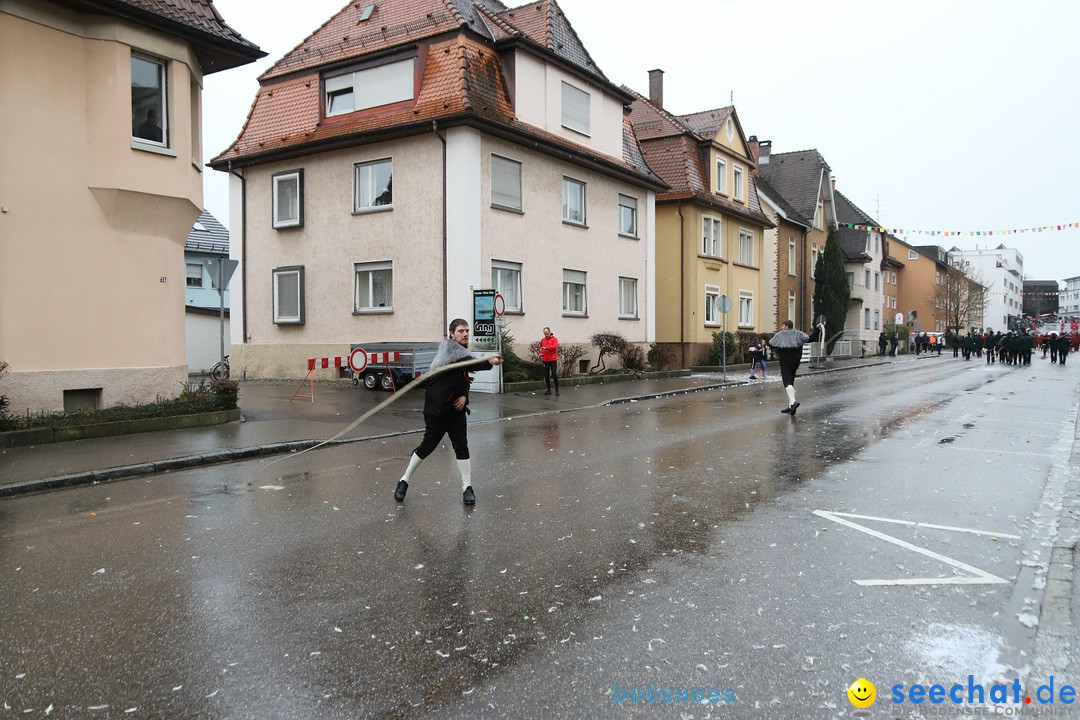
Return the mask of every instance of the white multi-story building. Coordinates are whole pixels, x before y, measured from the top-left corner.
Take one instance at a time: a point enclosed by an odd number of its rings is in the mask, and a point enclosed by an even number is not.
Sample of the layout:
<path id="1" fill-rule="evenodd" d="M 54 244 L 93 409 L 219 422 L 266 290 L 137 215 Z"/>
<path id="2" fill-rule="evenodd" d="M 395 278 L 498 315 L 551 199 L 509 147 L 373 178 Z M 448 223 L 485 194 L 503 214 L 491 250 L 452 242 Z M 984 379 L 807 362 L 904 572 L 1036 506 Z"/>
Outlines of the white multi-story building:
<path id="1" fill-rule="evenodd" d="M 964 250 L 954 247 L 949 252 L 951 263 L 966 270 L 969 275 L 987 288 L 987 294 L 983 317 L 983 329 L 1006 331 L 1013 328 L 1022 313 L 1022 294 L 1024 280 L 1023 257 L 1016 248 L 1006 248 L 1003 244 L 993 248 Z"/>
<path id="2" fill-rule="evenodd" d="M 1080 317 L 1080 276 L 1065 279 L 1065 289 L 1059 299 L 1059 314 L 1062 316 L 1072 318 Z"/>

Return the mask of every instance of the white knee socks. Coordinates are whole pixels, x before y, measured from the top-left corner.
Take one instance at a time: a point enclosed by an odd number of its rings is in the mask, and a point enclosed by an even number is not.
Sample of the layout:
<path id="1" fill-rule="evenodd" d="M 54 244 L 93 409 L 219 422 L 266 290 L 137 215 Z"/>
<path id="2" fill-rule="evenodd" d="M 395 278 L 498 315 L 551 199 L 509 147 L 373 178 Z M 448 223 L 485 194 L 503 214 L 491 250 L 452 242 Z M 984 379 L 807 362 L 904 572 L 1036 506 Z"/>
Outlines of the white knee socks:
<path id="1" fill-rule="evenodd" d="M 458 459 L 457 462 L 458 467 L 462 480 L 462 487 L 463 491 L 471 485 L 471 463 L 470 459 Z"/>
<path id="2" fill-rule="evenodd" d="M 422 461 L 422 459 L 414 452 L 411 457 L 409 464 L 400 480 L 409 483 L 412 474 Z"/>
<path id="3" fill-rule="evenodd" d="M 787 394 L 789 401 L 789 407 L 795 403 L 795 391 L 793 386 L 789 385 L 784 388 Z"/>

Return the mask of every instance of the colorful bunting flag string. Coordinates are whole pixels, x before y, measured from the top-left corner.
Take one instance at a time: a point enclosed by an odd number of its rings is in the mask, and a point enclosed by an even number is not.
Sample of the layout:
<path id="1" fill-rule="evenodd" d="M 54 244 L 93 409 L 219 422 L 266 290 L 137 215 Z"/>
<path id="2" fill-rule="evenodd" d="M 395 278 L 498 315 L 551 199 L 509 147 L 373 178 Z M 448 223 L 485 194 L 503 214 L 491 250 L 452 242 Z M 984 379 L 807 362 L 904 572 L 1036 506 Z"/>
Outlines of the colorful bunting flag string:
<path id="1" fill-rule="evenodd" d="M 874 226 L 865 224 L 839 223 L 839 228 L 850 229 L 866 229 L 882 233 L 907 236 L 915 235 L 953 237 L 977 237 L 1000 236 L 1031 233 L 1052 232 L 1080 228 L 1080 221 L 1067 223 L 1019 229 L 1001 230 L 912 230 Z"/>

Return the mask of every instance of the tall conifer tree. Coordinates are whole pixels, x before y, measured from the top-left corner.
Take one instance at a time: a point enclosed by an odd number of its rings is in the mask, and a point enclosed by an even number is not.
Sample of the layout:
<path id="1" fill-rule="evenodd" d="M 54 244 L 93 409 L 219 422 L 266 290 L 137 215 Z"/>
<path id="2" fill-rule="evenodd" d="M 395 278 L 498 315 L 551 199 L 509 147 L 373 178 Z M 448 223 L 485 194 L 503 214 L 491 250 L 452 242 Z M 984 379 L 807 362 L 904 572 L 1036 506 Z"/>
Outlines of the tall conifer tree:
<path id="1" fill-rule="evenodd" d="M 826 337 L 821 339 L 834 338 L 826 350 L 830 353 L 838 338 L 837 334 L 844 329 L 850 295 L 850 289 L 844 265 L 842 252 L 834 229 L 828 235 L 824 250 L 819 256 L 815 270 L 815 280 L 816 284 L 813 298 L 814 318 L 815 326 L 820 317 L 824 315 L 826 326 Z"/>

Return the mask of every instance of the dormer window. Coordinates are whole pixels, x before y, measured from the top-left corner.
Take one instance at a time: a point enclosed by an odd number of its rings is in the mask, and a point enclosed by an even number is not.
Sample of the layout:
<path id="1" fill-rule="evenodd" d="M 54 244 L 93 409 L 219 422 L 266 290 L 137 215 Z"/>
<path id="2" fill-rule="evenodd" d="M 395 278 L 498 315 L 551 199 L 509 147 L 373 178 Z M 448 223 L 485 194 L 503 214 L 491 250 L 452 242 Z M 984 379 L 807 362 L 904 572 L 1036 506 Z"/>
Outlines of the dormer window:
<path id="1" fill-rule="evenodd" d="M 365 68 L 324 78 L 324 109 L 326 117 L 331 117 L 362 110 L 380 107 L 413 100 L 415 96 L 415 57 Z"/>
<path id="2" fill-rule="evenodd" d="M 562 103 L 561 124 L 565 127 L 585 135 L 590 135 L 590 94 L 567 83 L 562 82 Z"/>
<path id="3" fill-rule="evenodd" d="M 715 184 L 717 193 L 723 195 L 727 195 L 727 165 L 726 160 L 719 156 L 716 161 L 716 171 Z"/>

